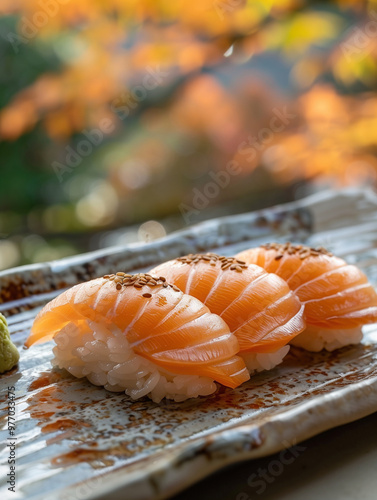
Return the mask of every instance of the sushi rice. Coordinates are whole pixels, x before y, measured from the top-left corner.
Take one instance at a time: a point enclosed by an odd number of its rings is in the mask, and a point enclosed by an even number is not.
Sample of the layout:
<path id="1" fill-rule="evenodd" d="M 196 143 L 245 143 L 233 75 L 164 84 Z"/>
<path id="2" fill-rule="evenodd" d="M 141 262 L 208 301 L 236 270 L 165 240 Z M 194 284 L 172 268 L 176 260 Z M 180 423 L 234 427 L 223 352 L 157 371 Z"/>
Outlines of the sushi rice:
<path id="1" fill-rule="evenodd" d="M 255 372 L 259 372 L 272 369 L 281 363 L 290 350 L 290 346 L 287 345 L 274 352 L 268 353 L 248 352 L 246 351 L 240 352 L 240 355 L 243 359 L 247 368 L 251 374 Z"/>
<path id="2" fill-rule="evenodd" d="M 361 341 L 363 336 L 362 331 L 362 327 L 359 327 L 347 329 L 333 329 L 319 328 L 312 326 L 308 326 L 306 330 L 291 340 L 291 344 L 312 352 L 318 352 L 324 349 L 328 351 L 332 351 L 348 345 L 359 344 Z"/>
<path id="3" fill-rule="evenodd" d="M 52 361 L 53 365 L 66 370 L 76 377 L 81 378 L 85 377 L 92 383 L 113 392 L 124 392 L 134 400 L 148 395 L 154 402 L 159 403 L 163 398 L 172 399 L 177 402 L 200 396 L 206 396 L 215 392 L 217 388 L 216 382 L 207 377 L 192 375 L 181 375 L 173 374 L 159 367 L 151 361 L 135 353 L 130 347 L 125 335 L 114 324 L 107 328 L 97 323 L 87 320 L 87 327 L 83 333 L 83 325 L 78 326 L 70 322 L 53 337 L 56 345 L 53 349 L 54 357 Z"/>

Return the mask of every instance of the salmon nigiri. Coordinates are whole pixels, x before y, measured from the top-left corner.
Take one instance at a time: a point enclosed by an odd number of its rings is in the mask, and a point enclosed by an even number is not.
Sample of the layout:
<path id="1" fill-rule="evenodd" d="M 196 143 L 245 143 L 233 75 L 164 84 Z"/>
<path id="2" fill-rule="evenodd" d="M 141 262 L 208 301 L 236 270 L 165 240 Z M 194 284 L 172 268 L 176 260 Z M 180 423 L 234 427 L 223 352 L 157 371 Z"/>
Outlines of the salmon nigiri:
<path id="1" fill-rule="evenodd" d="M 349 265 L 342 259 L 335 256 L 323 248 L 312 248 L 300 245 L 270 243 L 262 246 L 241 252 L 235 257 L 245 261 L 250 264 L 259 265 L 269 272 L 274 273 L 283 278 L 305 306 L 305 315 L 308 328 L 290 342 L 311 351 L 318 351 L 325 349 L 330 351 L 346 345 L 360 343 L 362 336 L 362 328 L 364 324 L 377 322 L 377 294 L 364 273 L 354 265 Z"/>
<path id="2" fill-rule="evenodd" d="M 26 346 L 52 339 L 57 343 L 53 350 L 55 357 L 54 364 L 80 378 L 86 376 L 93 384 L 102 386 L 111 391 L 124 391 L 134 399 L 147 395 L 157 402 L 164 397 L 180 401 L 192 397 L 211 394 L 217 389 L 214 380 L 233 389 L 250 378 L 244 362 L 237 354 L 239 347 L 237 339 L 230 331 L 226 323 L 197 299 L 184 293 L 175 286 L 168 284 L 163 277 L 155 278 L 147 274 L 129 275 L 121 272 L 77 285 L 64 292 L 46 305 L 35 319 Z"/>
<path id="3" fill-rule="evenodd" d="M 206 254 L 191 254 L 162 264 L 149 272 L 166 276 L 167 280 L 200 300 L 214 313 L 219 315 L 228 325 L 230 329 L 237 337 L 240 345 L 240 354 L 244 359 L 250 372 L 270 369 L 280 363 L 289 350 L 288 343 L 305 328 L 303 316 L 303 306 L 285 282 L 276 275 L 268 273 L 260 267 L 255 265 L 248 266 L 240 260 L 210 253 Z"/>

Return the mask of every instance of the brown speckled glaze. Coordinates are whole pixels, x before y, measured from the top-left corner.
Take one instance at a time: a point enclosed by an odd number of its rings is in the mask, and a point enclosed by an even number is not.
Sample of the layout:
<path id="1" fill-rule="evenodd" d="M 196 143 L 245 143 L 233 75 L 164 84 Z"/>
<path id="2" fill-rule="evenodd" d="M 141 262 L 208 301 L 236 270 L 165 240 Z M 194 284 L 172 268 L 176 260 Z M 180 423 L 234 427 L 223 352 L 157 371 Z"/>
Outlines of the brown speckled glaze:
<path id="1" fill-rule="evenodd" d="M 164 498 L 226 464 L 252 457 L 259 457 L 283 449 L 324 430 L 361 417 L 377 410 L 377 326 L 367 326 L 364 343 L 331 353 L 308 353 L 293 348 L 283 364 L 271 372 L 259 374 L 235 391 L 221 387 L 211 396 L 181 403 L 165 402 L 156 404 L 147 399 L 133 401 L 123 394 L 114 394 L 92 385 L 85 379 L 75 379 L 63 370 L 51 369 L 52 343 L 37 345 L 25 351 L 21 347 L 29 333 L 32 322 L 40 307 L 64 288 L 87 279 L 119 271 L 142 272 L 152 265 L 187 253 L 214 252 L 230 256 L 243 249 L 269 241 L 290 240 L 329 247 L 336 254 L 362 267 L 373 283 L 377 283 L 377 199 L 372 192 L 349 191 L 316 196 L 292 205 L 208 222 L 191 228 L 149 245 L 89 254 L 49 264 L 3 272 L 0 277 L 0 309 L 7 315 L 14 342 L 21 348 L 21 358 L 18 366 L 0 378 L 1 438 L 6 440 L 6 388 L 12 385 L 16 386 L 17 408 L 17 498 L 37 499 L 42 498 L 76 499 L 115 498 L 121 490 L 121 497 L 131 500 Z M 4 473 L 0 485 L 6 491 Z"/>

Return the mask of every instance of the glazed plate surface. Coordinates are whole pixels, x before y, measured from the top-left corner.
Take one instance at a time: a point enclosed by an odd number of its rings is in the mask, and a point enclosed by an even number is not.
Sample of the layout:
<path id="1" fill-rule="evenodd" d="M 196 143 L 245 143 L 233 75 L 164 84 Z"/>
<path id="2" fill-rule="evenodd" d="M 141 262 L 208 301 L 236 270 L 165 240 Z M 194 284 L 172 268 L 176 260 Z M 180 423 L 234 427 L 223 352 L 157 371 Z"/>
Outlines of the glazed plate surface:
<path id="1" fill-rule="evenodd" d="M 1 498 L 26 499 L 54 498 L 65 499 L 125 498 L 132 500 L 166 498 L 214 471 L 230 463 L 277 452 L 332 427 L 363 417 L 377 410 L 377 325 L 367 326 L 362 345 L 342 349 L 334 353 L 307 353 L 293 348 L 283 364 L 270 372 L 260 374 L 236 390 L 221 388 L 212 396 L 182 403 L 164 402 L 158 405 L 146 399 L 133 401 L 123 394 L 114 394 L 72 377 L 64 371 L 51 369 L 52 342 L 25 350 L 21 348 L 29 333 L 33 319 L 42 306 L 64 289 L 82 281 L 115 271 L 142 272 L 163 261 L 192 252 L 214 251 L 224 255 L 232 255 L 246 248 L 270 241 L 290 241 L 325 246 L 349 262 L 361 266 L 376 287 L 377 281 L 377 196 L 371 192 L 348 190 L 320 194 L 295 203 L 252 213 L 212 220 L 186 229 L 149 244 L 113 248 L 45 264 L 23 267 L 0 273 L 0 309 L 8 318 L 13 340 L 20 349 L 21 358 L 18 366 L 0 378 L 1 441 L 0 488 Z M 6 445 L 8 437 L 8 388 L 14 386 L 16 406 L 16 493 L 9 492 L 7 482 L 9 449 Z"/>

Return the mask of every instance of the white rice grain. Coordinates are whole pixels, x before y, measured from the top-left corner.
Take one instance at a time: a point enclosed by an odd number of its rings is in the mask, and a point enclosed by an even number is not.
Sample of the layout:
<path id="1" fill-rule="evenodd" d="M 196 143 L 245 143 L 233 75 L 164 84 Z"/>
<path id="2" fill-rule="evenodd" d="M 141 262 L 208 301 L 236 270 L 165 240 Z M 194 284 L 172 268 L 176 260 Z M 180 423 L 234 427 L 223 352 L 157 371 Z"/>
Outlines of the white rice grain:
<path id="1" fill-rule="evenodd" d="M 360 343 L 363 335 L 361 327 L 339 330 L 341 329 L 331 329 L 317 328 L 313 326 L 309 326 L 300 334 L 294 338 L 291 342 L 292 345 L 299 347 L 312 352 L 318 352 L 324 349 L 330 351 L 346 346 Z"/>
<path id="2" fill-rule="evenodd" d="M 290 347 L 288 344 L 280 349 L 274 352 L 268 353 L 246 352 L 241 352 L 240 355 L 243 359 L 250 373 L 259 372 L 266 370 L 270 370 L 280 364 L 289 351 Z"/>
<path id="3" fill-rule="evenodd" d="M 108 390 L 114 392 L 124 392 L 132 398 L 136 399 L 146 396 L 159 403 L 163 398 L 172 399 L 176 401 L 183 401 L 189 398 L 208 395 L 216 391 L 217 386 L 211 378 L 194 375 L 180 375 L 171 373 L 145 358 L 134 353 L 130 347 L 124 334 L 115 326 L 107 328 L 94 322 L 87 322 L 84 335 L 82 332 L 82 324 L 78 327 L 71 322 L 53 337 L 56 345 L 53 349 L 54 357 L 51 364 L 65 369 L 78 378 L 85 377 L 95 385 L 103 386 Z"/>

